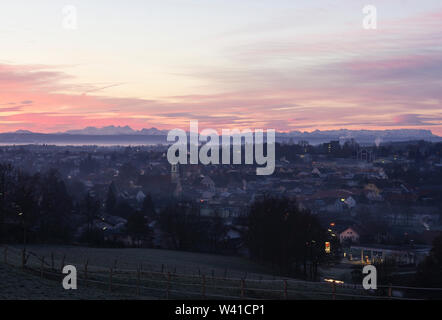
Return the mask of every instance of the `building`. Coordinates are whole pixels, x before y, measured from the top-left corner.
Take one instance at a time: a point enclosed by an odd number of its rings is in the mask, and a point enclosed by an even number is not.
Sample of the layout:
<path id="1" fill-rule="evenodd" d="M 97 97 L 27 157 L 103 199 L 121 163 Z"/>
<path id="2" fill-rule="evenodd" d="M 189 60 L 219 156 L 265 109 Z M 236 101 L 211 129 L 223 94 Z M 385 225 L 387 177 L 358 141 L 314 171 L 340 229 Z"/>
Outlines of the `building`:
<path id="1" fill-rule="evenodd" d="M 350 242 L 351 243 L 359 243 L 361 231 L 357 227 L 353 226 L 345 229 L 341 232 L 339 233 L 339 237 L 340 243 Z"/>
<path id="2" fill-rule="evenodd" d="M 174 184 L 178 183 L 178 182 L 180 178 L 179 170 L 179 166 L 178 164 L 175 164 L 171 165 L 171 182 Z"/>
<path id="3" fill-rule="evenodd" d="M 372 162 L 375 160 L 375 156 L 374 152 L 370 149 L 361 149 L 357 151 L 357 160 L 365 161 L 368 162 Z"/>
<path id="4" fill-rule="evenodd" d="M 332 154 L 337 152 L 341 149 L 339 141 L 330 141 L 330 142 L 325 144 L 327 152 L 328 153 Z"/>
<path id="5" fill-rule="evenodd" d="M 417 246 L 415 245 L 411 246 L 381 245 L 352 245 L 348 254 L 349 260 L 359 260 L 363 263 L 367 263 L 382 262 L 386 260 L 393 261 L 399 265 L 416 265 L 422 261 L 429 253 L 432 247 L 428 246 Z"/>

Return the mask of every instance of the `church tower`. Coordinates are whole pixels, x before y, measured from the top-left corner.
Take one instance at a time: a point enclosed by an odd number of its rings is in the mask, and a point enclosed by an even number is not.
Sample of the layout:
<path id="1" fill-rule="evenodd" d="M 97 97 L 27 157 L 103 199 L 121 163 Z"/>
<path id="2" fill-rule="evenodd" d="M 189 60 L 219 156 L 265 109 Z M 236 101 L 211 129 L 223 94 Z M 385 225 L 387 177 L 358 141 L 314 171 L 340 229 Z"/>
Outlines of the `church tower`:
<path id="1" fill-rule="evenodd" d="M 178 183 L 180 179 L 179 170 L 179 165 L 177 164 L 173 164 L 171 167 L 171 182 L 175 184 L 176 183 Z"/>

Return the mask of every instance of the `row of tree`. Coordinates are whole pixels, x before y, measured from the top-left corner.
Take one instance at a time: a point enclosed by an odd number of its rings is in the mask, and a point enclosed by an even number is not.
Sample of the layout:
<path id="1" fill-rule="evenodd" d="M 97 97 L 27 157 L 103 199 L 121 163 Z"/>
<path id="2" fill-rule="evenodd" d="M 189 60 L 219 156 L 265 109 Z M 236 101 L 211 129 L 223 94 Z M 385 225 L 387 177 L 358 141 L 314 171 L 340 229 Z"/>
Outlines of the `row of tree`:
<path id="1" fill-rule="evenodd" d="M 56 170 L 49 170 L 47 173 L 31 175 L 8 164 L 0 164 L 0 224 L 2 229 L 0 233 L 1 240 L 6 241 L 16 241 L 20 239 L 24 241 L 53 242 L 65 242 L 69 240 L 74 230 L 70 222 L 69 216 L 73 209 L 73 203 L 66 189 L 65 184 Z"/>
<path id="2" fill-rule="evenodd" d="M 123 217 L 127 220 L 125 232 L 136 240 L 152 239 L 152 231 L 147 225 L 155 219 L 168 240 L 171 249 L 182 250 L 193 250 L 217 252 L 225 250 L 229 244 L 226 237 L 228 230 L 219 214 L 209 219 L 200 216 L 198 206 L 189 202 L 179 202 L 171 203 L 156 214 L 151 196 L 147 196 L 140 209 L 135 209 L 126 202 L 118 200 L 115 185 L 111 185 L 104 203 L 88 192 L 79 203 L 74 201 L 67 190 L 64 182 L 56 170 L 31 175 L 10 165 L 1 164 L 0 169 L 0 220 L 2 241 L 16 241 L 47 243 L 68 243 L 73 241 L 79 226 L 87 225 L 81 238 L 85 241 L 94 243 L 101 242 L 102 232 L 94 227 L 94 222 L 105 214 Z M 243 244 L 249 248 L 252 256 L 263 262 L 267 262 L 276 266 L 284 273 L 299 272 L 301 265 L 307 274 L 307 263 L 311 265 L 310 270 L 313 276 L 323 255 L 323 246 L 326 236 L 318 222 L 309 212 L 300 210 L 295 204 L 286 199 L 267 198 L 255 203 L 250 209 L 248 224 L 243 230 Z M 242 243 L 234 243 L 237 248 Z"/>
<path id="3" fill-rule="evenodd" d="M 250 250 L 251 256 L 259 261 L 269 263 L 277 267 L 282 274 L 302 274 L 306 277 L 314 279 L 318 278 L 318 264 L 325 259 L 326 255 L 325 250 L 325 242 L 330 241 L 329 237 L 316 218 L 309 211 L 300 209 L 295 202 L 285 198 L 264 197 L 253 204 L 250 209 L 247 238 L 247 244 Z"/>

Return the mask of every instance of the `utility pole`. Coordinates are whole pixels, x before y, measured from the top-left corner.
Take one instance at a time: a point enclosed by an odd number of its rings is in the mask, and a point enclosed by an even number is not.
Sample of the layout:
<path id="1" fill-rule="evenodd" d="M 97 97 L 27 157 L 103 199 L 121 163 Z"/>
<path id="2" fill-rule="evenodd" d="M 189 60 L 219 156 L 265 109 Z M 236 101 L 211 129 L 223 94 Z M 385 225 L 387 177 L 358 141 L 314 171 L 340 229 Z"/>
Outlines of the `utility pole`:
<path id="1" fill-rule="evenodd" d="M 26 250 L 26 226 L 24 214 L 20 206 L 18 205 L 16 206 L 19 212 L 18 213 L 22 220 L 23 234 L 23 249 Z"/>

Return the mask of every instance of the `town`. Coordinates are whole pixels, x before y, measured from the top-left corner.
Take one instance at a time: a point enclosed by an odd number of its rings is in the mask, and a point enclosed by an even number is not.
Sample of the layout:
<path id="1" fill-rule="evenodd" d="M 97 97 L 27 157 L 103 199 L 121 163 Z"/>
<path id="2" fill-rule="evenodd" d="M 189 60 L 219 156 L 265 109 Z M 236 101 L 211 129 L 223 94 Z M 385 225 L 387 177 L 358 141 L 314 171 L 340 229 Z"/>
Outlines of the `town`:
<path id="1" fill-rule="evenodd" d="M 255 173 L 256 165 L 234 165 L 168 164 L 166 145 L 146 146 L 62 146 L 40 145 L 4 146 L 0 148 L 1 177 L 2 241 L 13 243 L 67 243 L 91 246 L 153 248 L 202 252 L 253 257 L 255 252 L 249 238 L 250 212 L 257 202 L 264 206 L 266 199 L 281 198 L 296 205 L 296 210 L 307 212 L 318 221 L 326 236 L 312 241 L 325 257 L 325 265 L 329 267 L 318 272 L 310 269 L 297 260 L 293 268 L 276 267 L 274 271 L 314 280 L 320 276 L 327 277 L 327 270 L 334 270 L 334 277 L 346 282 L 360 283 L 360 276 L 354 267 L 366 264 L 379 264 L 389 270 L 384 280 L 398 279 L 404 283 L 414 281 L 420 265 L 430 253 L 433 242 L 442 231 L 442 144 L 421 141 L 388 143 L 378 145 L 362 146 L 352 139 L 313 145 L 305 141 L 277 143 L 274 175 L 257 177 Z M 11 188 L 17 188 L 19 194 L 12 200 Z M 312 264 L 311 256 L 306 259 Z"/>

